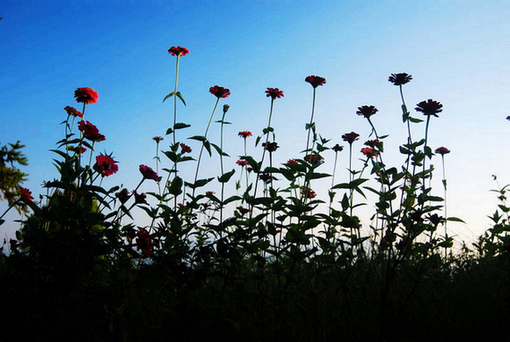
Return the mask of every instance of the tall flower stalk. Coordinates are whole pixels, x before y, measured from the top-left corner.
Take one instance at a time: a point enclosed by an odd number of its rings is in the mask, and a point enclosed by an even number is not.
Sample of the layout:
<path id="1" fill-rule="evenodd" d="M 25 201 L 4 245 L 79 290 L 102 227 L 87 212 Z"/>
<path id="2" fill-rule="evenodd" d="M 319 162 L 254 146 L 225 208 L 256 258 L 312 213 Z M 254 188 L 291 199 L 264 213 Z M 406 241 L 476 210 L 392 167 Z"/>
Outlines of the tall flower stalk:
<path id="1" fill-rule="evenodd" d="M 180 46 L 176 47 L 171 47 L 168 51 L 171 55 L 176 56 L 176 65 L 174 91 L 168 95 L 164 98 L 163 103 L 167 99 L 173 96 L 174 97 L 173 106 L 173 125 L 172 130 L 173 140 L 173 144 L 176 144 L 176 134 L 177 112 L 177 98 L 178 96 L 185 105 L 184 99 L 181 94 L 178 90 L 179 67 L 180 57 L 188 54 L 190 50 Z"/>
<path id="2" fill-rule="evenodd" d="M 316 140 L 316 128 L 315 124 L 313 120 L 315 111 L 316 91 L 317 87 L 326 84 L 326 79 L 319 76 L 312 75 L 305 78 L 305 81 L 311 84 L 313 88 L 313 92 L 312 107 L 310 121 L 306 128 L 308 131 L 307 138 L 307 142 L 306 146 L 305 153 L 309 153 L 313 148 L 314 144 Z M 310 139 L 312 132 L 313 134 L 312 146 L 310 148 Z"/>
<path id="3" fill-rule="evenodd" d="M 451 152 L 448 148 L 444 147 L 440 147 L 435 150 L 436 155 L 437 154 L 441 154 L 442 164 L 442 181 L 444 193 L 444 214 L 445 218 L 448 218 L 447 205 L 447 183 L 446 174 L 445 163 L 444 158 L 445 154 L 449 154 Z M 445 239 L 448 239 L 448 233 L 447 224 L 448 220 L 445 220 L 444 224 L 445 228 Z M 447 248 L 445 245 L 445 259 L 447 256 Z"/>

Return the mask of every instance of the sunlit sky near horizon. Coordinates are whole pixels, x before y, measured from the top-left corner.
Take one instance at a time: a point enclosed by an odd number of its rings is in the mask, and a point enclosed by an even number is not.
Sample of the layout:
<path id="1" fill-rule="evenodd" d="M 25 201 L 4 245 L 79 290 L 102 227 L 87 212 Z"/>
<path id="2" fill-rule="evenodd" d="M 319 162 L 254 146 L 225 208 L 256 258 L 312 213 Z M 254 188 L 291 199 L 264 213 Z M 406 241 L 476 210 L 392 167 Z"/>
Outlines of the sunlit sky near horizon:
<path id="1" fill-rule="evenodd" d="M 198 151 L 200 146 L 186 137 L 203 133 L 216 98 L 207 92 L 214 84 L 230 88 L 232 95 L 223 102 L 231 106 L 226 119 L 233 123 L 225 128 L 228 154 L 227 170 L 234 168 L 238 155 L 242 154 L 242 141 L 236 133 L 248 129 L 258 136 L 267 122 L 270 101 L 264 94 L 266 87 L 279 87 L 286 96 L 276 101 L 272 125 L 280 148 L 275 154 L 276 164 L 298 156 L 306 144 L 305 124 L 310 116 L 312 88 L 303 79 L 310 74 L 327 78 L 327 84 L 317 89 L 316 122 L 318 132 L 334 144 L 346 145 L 340 135 L 353 131 L 362 135 L 354 150 L 357 154 L 371 131 L 366 120 L 354 114 L 360 105 L 374 105 L 380 110 L 372 119 L 380 134 L 390 134 L 385 143 L 385 163 L 398 167 L 404 160 L 397 147 L 406 141 L 406 127 L 402 124 L 399 89 L 387 81 L 391 73 L 409 72 L 414 78 L 404 89 L 409 109 L 425 99 L 438 100 L 444 107 L 440 117 L 431 119 L 428 144 L 434 149 L 443 145 L 452 151 L 446 158 L 448 214 L 463 219 L 467 224 L 449 223 L 451 233 L 466 241 L 473 241 L 491 225 L 487 216 L 494 212 L 498 203 L 495 193 L 488 191 L 497 187 L 491 176 L 496 174 L 501 185 L 510 183 L 508 150 L 509 110 L 506 105 L 510 92 L 509 42 L 510 32 L 510 4 L 507 0 L 355 1 L 238 1 L 162 1 L 93 0 L 43 1 L 4 0 L 0 6 L 0 116 L 0 145 L 21 140 L 30 165 L 21 169 L 29 174 L 29 180 L 23 184 L 36 195 L 45 193 L 42 183 L 58 176 L 51 160 L 57 156 L 50 151 L 63 136 L 64 107 L 68 105 L 81 109 L 72 96 L 77 87 L 91 87 L 99 93 L 99 103 L 87 106 L 86 119 L 95 124 L 107 140 L 96 145 L 96 152 L 112 152 L 119 164 L 119 172 L 102 183 L 106 187 L 121 183 L 132 190 L 140 180 L 138 164 L 154 165 L 155 147 L 152 136 L 163 135 L 172 122 L 172 101 L 162 102 L 165 95 L 174 90 L 175 58 L 166 51 L 172 46 L 185 46 L 191 53 L 181 58 L 179 88 L 188 105 L 178 105 L 178 121 L 192 124 L 191 128 L 179 132 L 179 139 Z M 218 176 L 219 160 L 213 154 L 202 169 L 202 177 Z M 347 180 L 348 153 L 340 154 L 336 178 L 338 182 Z M 434 194 L 442 196 L 440 156 L 432 159 L 437 171 L 433 180 Z M 20 225 L 7 223 L 0 227 L 2 237 L 11 234 Z M 210 141 L 219 142 L 219 127 L 218 123 L 211 128 Z M 413 135 L 422 137 L 425 125 L 414 125 Z M 253 146 L 253 138 L 248 153 L 258 158 L 262 151 Z M 327 187 L 317 187 L 317 194 L 326 199 Z M 147 184 L 143 191 L 156 191 L 154 184 Z M 331 172 L 332 164 L 326 164 L 322 172 Z M 169 137 L 161 144 L 164 150 L 170 141 Z M 7 207 L 0 203 L 0 216 Z M 333 152 L 323 155 L 332 160 Z M 424 116 L 411 110 L 414 117 Z"/>

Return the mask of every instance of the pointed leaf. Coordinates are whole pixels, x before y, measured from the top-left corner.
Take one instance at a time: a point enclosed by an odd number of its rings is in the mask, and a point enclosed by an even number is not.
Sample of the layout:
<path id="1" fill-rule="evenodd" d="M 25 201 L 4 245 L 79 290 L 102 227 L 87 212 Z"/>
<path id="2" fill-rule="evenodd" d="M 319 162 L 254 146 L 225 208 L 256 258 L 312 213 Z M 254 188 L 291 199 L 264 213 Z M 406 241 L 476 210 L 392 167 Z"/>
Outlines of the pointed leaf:
<path id="1" fill-rule="evenodd" d="M 232 169 L 231 171 L 224 174 L 220 177 L 218 177 L 218 181 L 221 183 L 225 183 L 228 182 L 235 172 L 235 169 Z"/>
<path id="2" fill-rule="evenodd" d="M 165 98 L 163 99 L 163 103 L 164 102 L 169 98 L 175 95 L 176 94 L 175 91 L 165 96 Z"/>
<path id="3" fill-rule="evenodd" d="M 186 107 L 186 103 L 180 92 L 176 92 L 176 95 L 182 102 Z"/>

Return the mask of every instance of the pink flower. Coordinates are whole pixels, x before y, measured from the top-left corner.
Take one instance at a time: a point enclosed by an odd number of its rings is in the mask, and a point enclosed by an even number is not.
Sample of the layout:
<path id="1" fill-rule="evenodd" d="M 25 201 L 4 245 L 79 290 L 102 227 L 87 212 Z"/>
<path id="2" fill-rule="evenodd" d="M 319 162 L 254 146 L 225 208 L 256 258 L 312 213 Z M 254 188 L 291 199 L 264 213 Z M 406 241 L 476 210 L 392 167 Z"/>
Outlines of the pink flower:
<path id="1" fill-rule="evenodd" d="M 311 84 L 313 88 L 316 88 L 325 84 L 326 83 L 326 79 L 322 77 L 313 75 L 312 75 L 305 78 L 305 81 Z"/>
<path id="2" fill-rule="evenodd" d="M 188 54 L 189 52 L 189 50 L 183 47 L 179 46 L 173 47 L 171 47 L 168 51 L 171 55 L 176 56 L 184 56 Z"/>
<path id="3" fill-rule="evenodd" d="M 265 92 L 267 97 L 271 97 L 272 99 L 273 100 L 277 98 L 281 98 L 284 97 L 283 91 L 282 91 L 277 88 L 267 88 L 267 90 Z"/>
<path id="4" fill-rule="evenodd" d="M 95 170 L 99 172 L 102 176 L 109 176 L 117 172 L 118 171 L 118 167 L 115 160 L 108 156 L 102 155 L 97 155 L 96 158 Z"/>
<path id="5" fill-rule="evenodd" d="M 157 173 L 151 168 L 143 164 L 139 166 L 139 169 L 144 179 L 151 179 L 157 181 L 159 181 L 159 177 Z"/>
<path id="6" fill-rule="evenodd" d="M 180 146 L 182 150 L 182 153 L 191 153 L 192 151 L 191 147 L 183 143 L 181 143 Z"/>
<path id="7" fill-rule="evenodd" d="M 67 112 L 67 114 L 71 116 L 83 118 L 83 114 L 79 111 L 73 107 L 67 106 L 63 109 Z"/>
<path id="8" fill-rule="evenodd" d="M 218 98 L 226 98 L 231 94 L 229 89 L 215 85 L 214 87 L 210 87 L 210 93 L 214 95 Z"/>
<path id="9" fill-rule="evenodd" d="M 75 97 L 77 102 L 79 102 L 87 104 L 96 103 L 98 100 L 98 93 L 92 89 L 88 87 L 84 87 L 82 88 L 78 88 L 75 90 L 74 97 Z"/>
<path id="10" fill-rule="evenodd" d="M 99 131 L 96 126 L 91 123 L 88 121 L 83 120 L 78 123 L 78 127 L 81 132 L 83 132 L 83 135 L 85 138 L 94 142 L 104 141 L 106 139 L 104 135 L 100 134 Z"/>
<path id="11" fill-rule="evenodd" d="M 240 131 L 238 134 L 240 137 L 245 138 L 252 136 L 252 133 L 249 131 Z"/>

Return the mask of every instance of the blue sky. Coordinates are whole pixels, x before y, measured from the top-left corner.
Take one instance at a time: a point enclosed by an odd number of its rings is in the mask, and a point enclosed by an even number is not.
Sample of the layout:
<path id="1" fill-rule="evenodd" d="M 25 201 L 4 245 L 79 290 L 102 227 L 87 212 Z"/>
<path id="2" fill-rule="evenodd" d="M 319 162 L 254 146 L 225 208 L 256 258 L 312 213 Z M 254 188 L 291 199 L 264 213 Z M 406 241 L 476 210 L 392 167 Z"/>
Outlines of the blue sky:
<path id="1" fill-rule="evenodd" d="M 181 58 L 179 88 L 188 104 L 178 108 L 179 121 L 193 125 L 180 133 L 180 139 L 198 151 L 198 144 L 185 138 L 203 132 L 215 100 L 208 90 L 213 84 L 229 88 L 233 94 L 225 102 L 232 106 L 226 118 L 233 123 L 226 128 L 231 157 L 227 169 L 233 168 L 243 145 L 236 132 L 248 129 L 258 135 L 268 119 L 269 101 L 264 94 L 266 87 L 279 87 L 286 96 L 276 102 L 273 125 L 279 145 L 277 163 L 298 156 L 306 143 L 305 123 L 310 119 L 311 87 L 303 79 L 310 74 L 327 78 L 327 84 L 317 90 L 316 124 L 321 135 L 341 144 L 341 135 L 354 130 L 363 136 L 354 150 L 359 150 L 371 131 L 366 121 L 355 114 L 357 106 L 374 104 L 380 111 L 372 118 L 380 134 L 387 134 L 385 163 L 397 166 L 403 162 L 397 147 L 405 141 L 406 132 L 401 120 L 398 88 L 386 81 L 391 73 L 408 72 L 414 78 L 404 89 L 409 108 L 429 97 L 444 104 L 443 114 L 431 121 L 429 145 L 433 148 L 445 146 L 453 152 L 446 157 L 449 214 L 464 219 L 467 224 L 450 224 L 449 228 L 463 240 L 472 240 L 490 226 L 486 217 L 496 210 L 497 198 L 489 190 L 497 187 L 490 175 L 497 174 L 501 184 L 509 183 L 507 150 L 510 110 L 505 106 L 510 90 L 510 70 L 508 65 L 510 26 L 510 4 L 506 1 L 413 1 L 229 1 L 112 1 L 4 1 L 0 9 L 0 83 L 0 144 L 22 140 L 30 166 L 24 169 L 31 177 L 24 185 L 37 194 L 44 194 L 41 183 L 58 176 L 51 160 L 56 156 L 49 151 L 63 135 L 64 105 L 77 106 L 72 95 L 77 87 L 91 87 L 99 93 L 99 103 L 87 107 L 87 119 L 96 124 L 107 140 L 97 145 L 97 152 L 112 152 L 119 163 L 119 173 L 105 180 L 104 185 L 123 184 L 132 189 L 139 181 L 138 164 L 153 165 L 154 150 L 153 135 L 163 135 L 172 122 L 172 102 L 162 103 L 164 96 L 173 90 L 175 59 L 166 52 L 172 46 L 185 46 L 191 53 Z M 432 160 L 438 170 L 433 181 L 438 195 L 442 195 L 440 157 Z M 346 178 L 347 153 L 339 157 L 338 181 Z M 206 162 L 203 176 L 217 168 L 219 163 L 216 157 Z M 9 234 L 18 226 L 4 224 L 0 235 Z M 217 125 L 211 129 L 211 141 L 219 141 Z M 414 126 L 416 136 L 423 135 L 423 126 Z M 317 187 L 318 194 L 326 195 L 326 188 Z M 260 151 L 250 146 L 252 154 L 257 157 Z M 149 185 L 144 191 L 155 191 Z"/>

